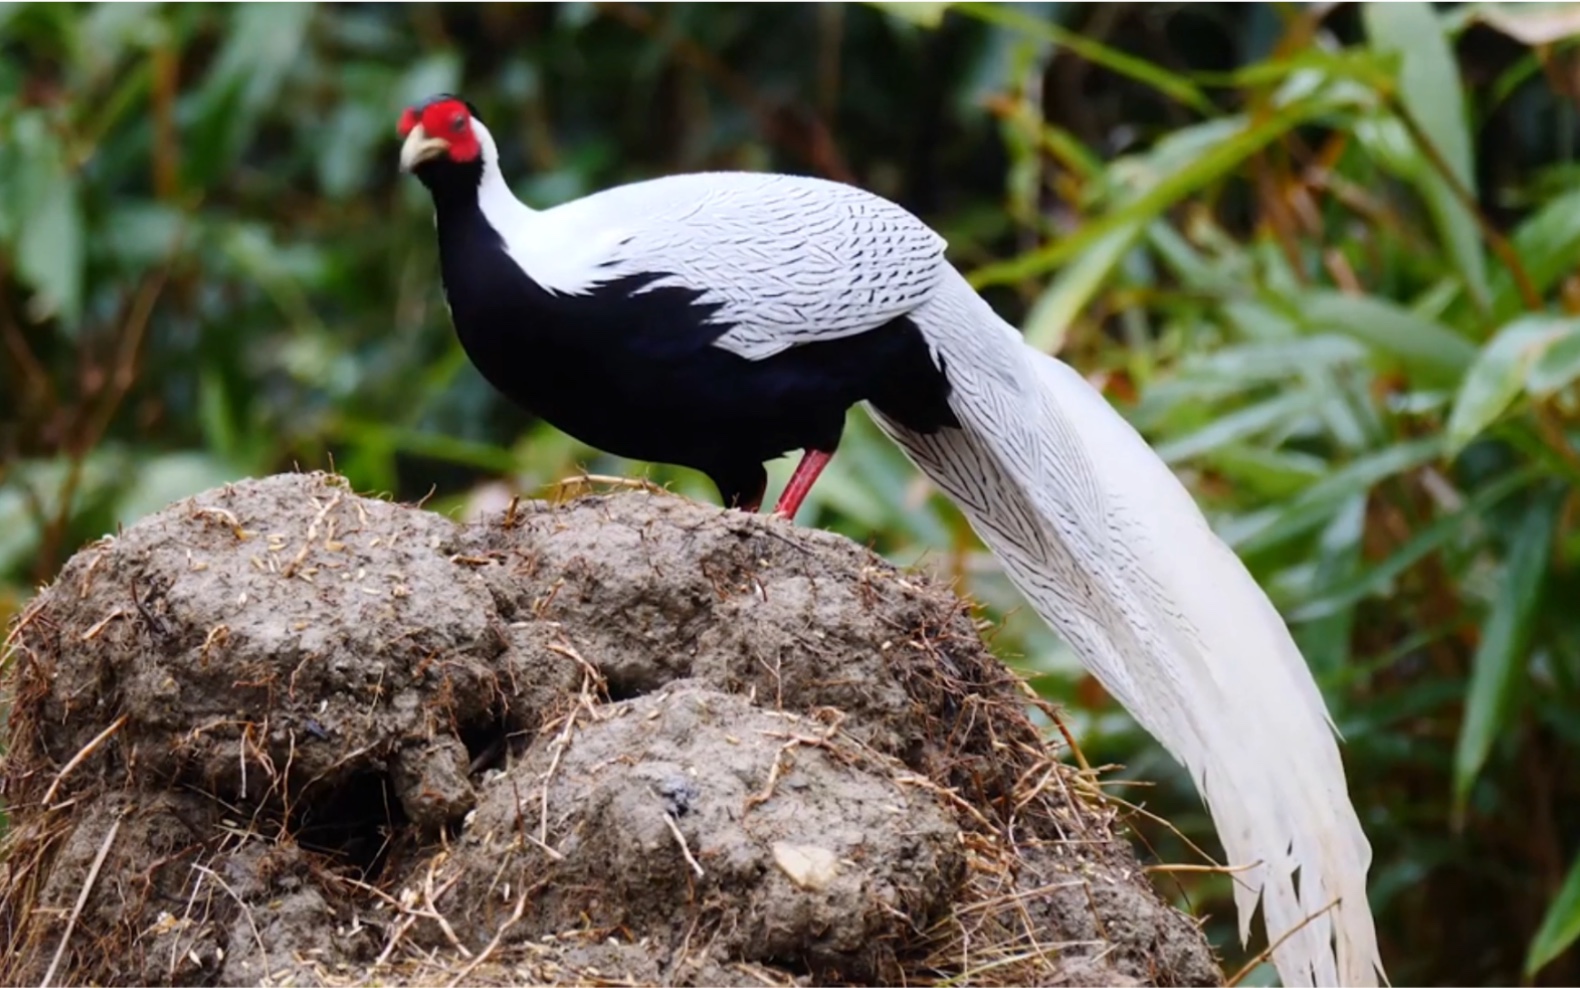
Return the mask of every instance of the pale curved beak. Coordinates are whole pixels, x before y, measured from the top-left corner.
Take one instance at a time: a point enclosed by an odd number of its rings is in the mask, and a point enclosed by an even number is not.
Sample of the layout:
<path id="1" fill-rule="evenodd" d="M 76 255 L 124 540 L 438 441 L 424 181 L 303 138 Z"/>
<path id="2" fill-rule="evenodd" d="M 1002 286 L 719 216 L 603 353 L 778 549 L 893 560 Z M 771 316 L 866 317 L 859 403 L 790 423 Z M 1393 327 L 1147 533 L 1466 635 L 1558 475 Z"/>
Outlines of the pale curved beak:
<path id="1" fill-rule="evenodd" d="M 410 172 L 419 165 L 449 150 L 451 144 L 443 137 L 430 137 L 420 124 L 412 129 L 405 139 L 401 149 L 399 163 L 401 172 Z"/>

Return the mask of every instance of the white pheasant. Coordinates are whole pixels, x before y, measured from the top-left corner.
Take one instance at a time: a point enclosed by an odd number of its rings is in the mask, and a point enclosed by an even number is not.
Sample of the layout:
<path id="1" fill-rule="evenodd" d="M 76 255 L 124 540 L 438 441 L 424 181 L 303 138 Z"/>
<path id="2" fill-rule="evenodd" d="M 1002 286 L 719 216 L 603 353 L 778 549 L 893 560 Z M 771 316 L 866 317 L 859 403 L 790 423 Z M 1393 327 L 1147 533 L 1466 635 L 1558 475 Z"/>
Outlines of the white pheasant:
<path id="1" fill-rule="evenodd" d="M 443 285 L 459 338 L 475 366 L 504 394 L 568 433 L 614 454 L 698 468 L 713 479 L 727 504 L 756 510 L 767 485 L 763 462 L 798 449 L 806 452 L 775 509 L 791 517 L 836 448 L 849 406 L 864 401 L 878 423 L 963 510 L 1021 592 L 1131 714 L 1186 766 L 1209 807 L 1233 867 L 1242 940 L 1260 900 L 1280 977 L 1286 985 L 1374 985 L 1384 976 L 1365 890 L 1371 851 L 1349 799 L 1332 724 L 1310 672 L 1280 617 L 1236 556 L 1212 532 L 1189 494 L 1139 435 L 1071 367 L 1024 344 L 945 260 L 943 239 L 902 208 L 856 188 L 811 178 L 739 173 L 685 175 L 621 186 L 546 211 L 532 210 L 513 196 L 499 169 L 496 145 L 468 103 L 439 95 L 403 114 L 401 164 L 434 196 Z"/>

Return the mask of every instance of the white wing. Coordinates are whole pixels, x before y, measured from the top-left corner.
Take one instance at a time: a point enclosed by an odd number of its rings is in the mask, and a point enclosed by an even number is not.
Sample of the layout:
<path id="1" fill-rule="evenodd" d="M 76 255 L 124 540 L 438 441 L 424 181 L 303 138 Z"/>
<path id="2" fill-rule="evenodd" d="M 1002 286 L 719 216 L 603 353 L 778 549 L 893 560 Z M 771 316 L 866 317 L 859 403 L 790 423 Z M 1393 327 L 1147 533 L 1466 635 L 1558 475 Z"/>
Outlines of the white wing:
<path id="1" fill-rule="evenodd" d="M 722 306 L 714 320 L 732 327 L 714 344 L 748 359 L 763 359 L 794 345 L 850 335 L 873 329 L 916 308 L 932 294 L 946 270 L 944 239 L 900 206 L 855 187 L 813 178 L 749 173 L 698 173 L 625 185 L 535 215 L 505 234 L 511 254 L 544 288 L 575 295 L 626 275 L 661 274 L 650 288 L 677 285 L 704 292 L 701 300 Z"/>

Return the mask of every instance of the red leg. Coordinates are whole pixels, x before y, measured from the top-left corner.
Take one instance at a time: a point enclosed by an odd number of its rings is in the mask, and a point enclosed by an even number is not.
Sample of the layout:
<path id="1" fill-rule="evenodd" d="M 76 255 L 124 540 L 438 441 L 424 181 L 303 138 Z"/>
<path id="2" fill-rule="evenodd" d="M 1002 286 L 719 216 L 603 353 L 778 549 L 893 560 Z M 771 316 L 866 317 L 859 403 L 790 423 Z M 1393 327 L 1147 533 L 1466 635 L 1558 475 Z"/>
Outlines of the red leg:
<path id="1" fill-rule="evenodd" d="M 792 520 L 822 471 L 832 458 L 832 453 L 818 450 L 807 449 L 784 490 L 774 510 L 775 514 Z"/>

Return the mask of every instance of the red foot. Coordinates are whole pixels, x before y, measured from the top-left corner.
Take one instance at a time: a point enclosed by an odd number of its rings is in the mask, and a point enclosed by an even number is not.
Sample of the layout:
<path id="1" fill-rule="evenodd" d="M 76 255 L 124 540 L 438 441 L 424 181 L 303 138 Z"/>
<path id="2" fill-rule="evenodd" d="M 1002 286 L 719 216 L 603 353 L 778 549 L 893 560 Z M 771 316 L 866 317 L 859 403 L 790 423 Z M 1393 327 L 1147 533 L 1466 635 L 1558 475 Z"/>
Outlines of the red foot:
<path id="1" fill-rule="evenodd" d="M 810 449 L 805 451 L 803 457 L 781 495 L 773 514 L 792 520 L 822 471 L 832 458 L 832 453 Z"/>

